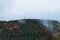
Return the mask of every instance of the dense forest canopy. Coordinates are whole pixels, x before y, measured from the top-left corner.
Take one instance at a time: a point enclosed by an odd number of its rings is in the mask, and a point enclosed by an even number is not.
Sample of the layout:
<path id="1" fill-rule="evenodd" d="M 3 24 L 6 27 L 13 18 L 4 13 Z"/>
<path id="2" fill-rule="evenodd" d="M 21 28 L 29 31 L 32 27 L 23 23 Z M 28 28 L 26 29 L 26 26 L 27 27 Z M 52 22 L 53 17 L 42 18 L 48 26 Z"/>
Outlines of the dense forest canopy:
<path id="1" fill-rule="evenodd" d="M 46 22 L 48 21 L 48 24 L 49 26 L 47 27 L 43 24 L 44 22 L 43 21 L 44 21 L 44 20 L 40 20 L 40 19 L 22 19 L 22 20 L 0 21 L 0 40 L 55 40 L 55 38 L 52 36 L 53 35 L 53 33 L 60 32 L 60 29 L 57 28 L 60 28 L 60 26 L 59 25 L 60 23 L 58 21 L 52 21 L 52 20 L 45 20 Z M 51 27 L 51 24 L 52 24 L 52 27 Z M 54 30 L 51 30 L 51 28 Z M 43 23 L 42 22 L 43 22 Z"/>

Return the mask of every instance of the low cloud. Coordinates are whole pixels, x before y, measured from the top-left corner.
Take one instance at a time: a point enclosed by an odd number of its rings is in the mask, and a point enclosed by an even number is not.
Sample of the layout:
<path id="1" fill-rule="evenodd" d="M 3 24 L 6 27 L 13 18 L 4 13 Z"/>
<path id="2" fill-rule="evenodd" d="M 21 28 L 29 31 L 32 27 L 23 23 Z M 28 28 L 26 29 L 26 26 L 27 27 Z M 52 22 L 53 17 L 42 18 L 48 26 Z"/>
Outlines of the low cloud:
<path id="1" fill-rule="evenodd" d="M 42 19 L 46 19 L 57 20 L 59 21 L 60 19 L 59 20 L 60 14 L 60 10 L 59 12 L 60 8 L 60 0 L 7 0 L 3 1 L 0 1 L 0 14 L 1 12 L 0 17 L 1 19 L 0 20 L 10 20 L 19 19 L 23 19 L 24 17 L 27 18 L 31 18 Z M 57 18 L 58 18 L 59 19 L 57 19 Z"/>

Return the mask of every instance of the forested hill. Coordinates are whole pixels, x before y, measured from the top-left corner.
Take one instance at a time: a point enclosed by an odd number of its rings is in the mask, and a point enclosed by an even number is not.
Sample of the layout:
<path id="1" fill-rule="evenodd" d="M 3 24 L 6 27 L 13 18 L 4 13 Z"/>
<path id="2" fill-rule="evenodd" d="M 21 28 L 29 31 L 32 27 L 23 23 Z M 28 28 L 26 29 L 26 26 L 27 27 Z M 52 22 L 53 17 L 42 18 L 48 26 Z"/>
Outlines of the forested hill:
<path id="1" fill-rule="evenodd" d="M 20 19 L 22 20 L 18 20 L 4 21 L 0 21 L 0 40 L 53 40 L 52 34 L 58 32 L 56 33 L 60 32 L 60 23 L 57 21 L 51 20 L 47 20 L 33 19 Z"/>

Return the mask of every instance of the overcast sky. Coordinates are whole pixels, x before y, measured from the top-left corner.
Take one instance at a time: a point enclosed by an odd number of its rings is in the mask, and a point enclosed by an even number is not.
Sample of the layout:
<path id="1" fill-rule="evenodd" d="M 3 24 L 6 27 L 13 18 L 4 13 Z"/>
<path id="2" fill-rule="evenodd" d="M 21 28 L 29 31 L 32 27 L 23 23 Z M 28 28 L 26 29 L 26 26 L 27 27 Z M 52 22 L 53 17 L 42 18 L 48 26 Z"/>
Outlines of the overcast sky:
<path id="1" fill-rule="evenodd" d="M 0 0 L 0 20 L 11 20 L 18 19 L 22 19 L 27 18 L 25 19 L 29 18 L 40 19 L 45 19 L 56 20 L 60 21 L 60 0 Z"/>

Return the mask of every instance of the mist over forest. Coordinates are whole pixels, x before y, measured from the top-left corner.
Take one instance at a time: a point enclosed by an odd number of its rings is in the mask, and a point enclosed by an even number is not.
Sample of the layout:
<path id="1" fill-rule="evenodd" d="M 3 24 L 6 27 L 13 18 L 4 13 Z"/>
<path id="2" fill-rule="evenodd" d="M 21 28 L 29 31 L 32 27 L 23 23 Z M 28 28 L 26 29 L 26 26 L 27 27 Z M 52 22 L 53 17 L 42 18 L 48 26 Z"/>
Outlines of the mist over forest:
<path id="1" fill-rule="evenodd" d="M 0 40 L 58 40 L 55 38 L 58 37 L 60 34 L 60 22 L 53 20 L 48 20 L 34 19 L 19 19 L 21 20 L 16 20 L 4 21 L 0 21 Z M 56 36 L 56 35 L 57 35 L 58 36 Z M 3 37 L 2 38 L 2 36 L 3 36 Z"/>

